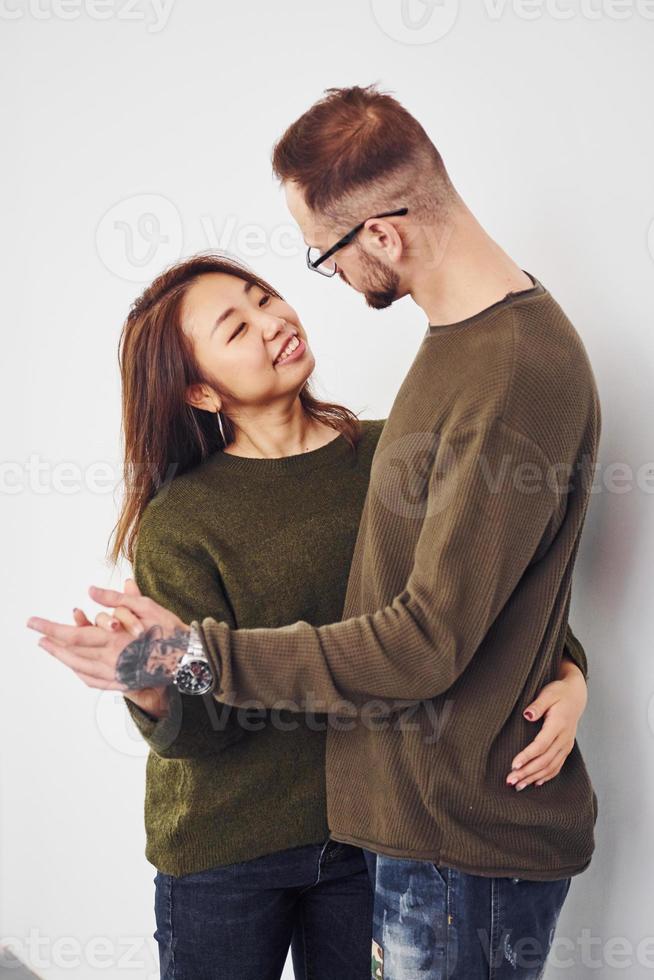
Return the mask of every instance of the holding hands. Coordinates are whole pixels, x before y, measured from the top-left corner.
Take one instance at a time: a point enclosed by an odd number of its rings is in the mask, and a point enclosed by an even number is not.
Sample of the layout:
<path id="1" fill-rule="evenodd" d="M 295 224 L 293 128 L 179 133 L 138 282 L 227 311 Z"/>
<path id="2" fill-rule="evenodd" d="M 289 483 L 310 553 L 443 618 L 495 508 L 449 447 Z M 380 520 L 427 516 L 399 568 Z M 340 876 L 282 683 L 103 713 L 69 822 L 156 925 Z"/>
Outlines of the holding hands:
<path id="1" fill-rule="evenodd" d="M 141 593 L 133 579 L 126 579 L 124 592 L 90 586 L 89 595 L 99 604 L 113 608 L 113 615 L 103 611 L 97 613 L 94 626 L 81 609 L 74 609 L 75 626 L 66 625 L 35 617 L 29 618 L 27 626 L 43 634 L 38 644 L 71 669 L 89 687 L 120 691 L 146 711 L 158 717 L 166 712 L 168 694 L 167 689 L 172 683 L 178 663 L 187 650 L 190 627 L 182 622 L 177 616 Z M 577 725 L 586 705 L 587 689 L 584 676 L 576 665 L 564 658 L 557 680 L 544 687 L 537 698 L 522 712 L 529 722 L 543 721 L 541 728 L 530 744 L 515 757 L 506 783 L 520 791 L 530 784 L 541 785 L 557 775 L 574 747 Z"/>
<path id="2" fill-rule="evenodd" d="M 96 617 L 96 625 L 92 624 L 81 610 L 74 610 L 75 626 L 67 625 L 32 616 L 27 623 L 28 627 L 42 633 L 39 645 L 74 671 L 87 686 L 126 692 L 149 692 L 142 700 L 159 705 L 164 689 L 172 684 L 178 662 L 186 651 L 190 628 L 178 617 L 149 598 L 142 596 L 135 582 L 127 578 L 124 592 L 90 586 L 89 596 L 103 606 L 115 607 L 113 617 L 101 611 Z"/>

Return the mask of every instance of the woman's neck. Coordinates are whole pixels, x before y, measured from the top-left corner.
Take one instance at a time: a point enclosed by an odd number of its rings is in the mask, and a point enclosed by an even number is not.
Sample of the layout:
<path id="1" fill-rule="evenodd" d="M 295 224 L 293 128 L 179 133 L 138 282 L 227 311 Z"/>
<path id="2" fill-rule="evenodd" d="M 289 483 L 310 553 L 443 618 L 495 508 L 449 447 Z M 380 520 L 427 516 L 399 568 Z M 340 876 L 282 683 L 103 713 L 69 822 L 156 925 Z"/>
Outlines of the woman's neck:
<path id="1" fill-rule="evenodd" d="M 223 451 L 230 455 L 251 458 L 281 458 L 299 454 L 317 449 L 338 437 L 338 431 L 307 416 L 299 400 L 290 412 L 278 413 L 267 413 L 256 418 L 230 417 L 236 428 L 236 437 Z"/>

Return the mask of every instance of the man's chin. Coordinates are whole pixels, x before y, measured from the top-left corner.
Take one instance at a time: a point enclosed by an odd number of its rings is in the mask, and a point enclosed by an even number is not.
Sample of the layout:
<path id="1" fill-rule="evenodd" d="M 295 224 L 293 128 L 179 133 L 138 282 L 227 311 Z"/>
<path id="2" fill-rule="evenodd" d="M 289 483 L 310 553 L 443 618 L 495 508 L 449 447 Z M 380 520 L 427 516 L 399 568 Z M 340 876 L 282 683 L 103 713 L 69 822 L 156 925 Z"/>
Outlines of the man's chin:
<path id="1" fill-rule="evenodd" d="M 398 298 L 396 293 L 384 293 L 364 291 L 363 295 L 366 303 L 370 308 L 377 310 L 388 308 Z"/>

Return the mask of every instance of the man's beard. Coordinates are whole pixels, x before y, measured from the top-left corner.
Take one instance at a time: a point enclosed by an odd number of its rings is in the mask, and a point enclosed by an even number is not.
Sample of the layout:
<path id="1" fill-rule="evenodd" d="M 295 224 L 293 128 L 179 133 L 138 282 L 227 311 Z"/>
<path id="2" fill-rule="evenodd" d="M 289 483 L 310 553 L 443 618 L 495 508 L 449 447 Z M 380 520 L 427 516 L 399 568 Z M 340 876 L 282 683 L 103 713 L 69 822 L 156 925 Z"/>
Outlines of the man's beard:
<path id="1" fill-rule="evenodd" d="M 368 306 L 374 309 L 383 309 L 388 307 L 398 298 L 399 282 L 399 275 L 375 257 L 371 256 L 362 249 L 358 249 L 365 278 L 361 291 Z M 342 279 L 347 281 L 339 271 Z"/>

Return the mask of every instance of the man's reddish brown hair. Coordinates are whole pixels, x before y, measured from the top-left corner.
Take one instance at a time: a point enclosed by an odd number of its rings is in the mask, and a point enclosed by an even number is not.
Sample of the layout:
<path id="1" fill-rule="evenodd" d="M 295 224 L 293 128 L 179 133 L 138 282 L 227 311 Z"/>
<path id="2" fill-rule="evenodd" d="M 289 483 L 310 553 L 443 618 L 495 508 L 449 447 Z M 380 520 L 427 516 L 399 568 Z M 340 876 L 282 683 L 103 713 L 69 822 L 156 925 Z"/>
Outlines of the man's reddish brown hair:
<path id="1" fill-rule="evenodd" d="M 315 212 L 339 214 L 342 203 L 357 201 L 362 195 L 374 200 L 378 198 L 381 208 L 401 207 L 409 204 L 406 198 L 412 194 L 415 213 L 416 204 L 437 211 L 449 197 L 453 189 L 440 154 L 421 125 L 392 95 L 379 91 L 374 84 L 366 87 L 332 88 L 291 125 L 275 145 L 272 158 L 273 172 L 282 181 L 293 180 L 301 189 L 308 207 Z M 396 196 L 396 200 L 384 200 L 392 191 Z"/>

